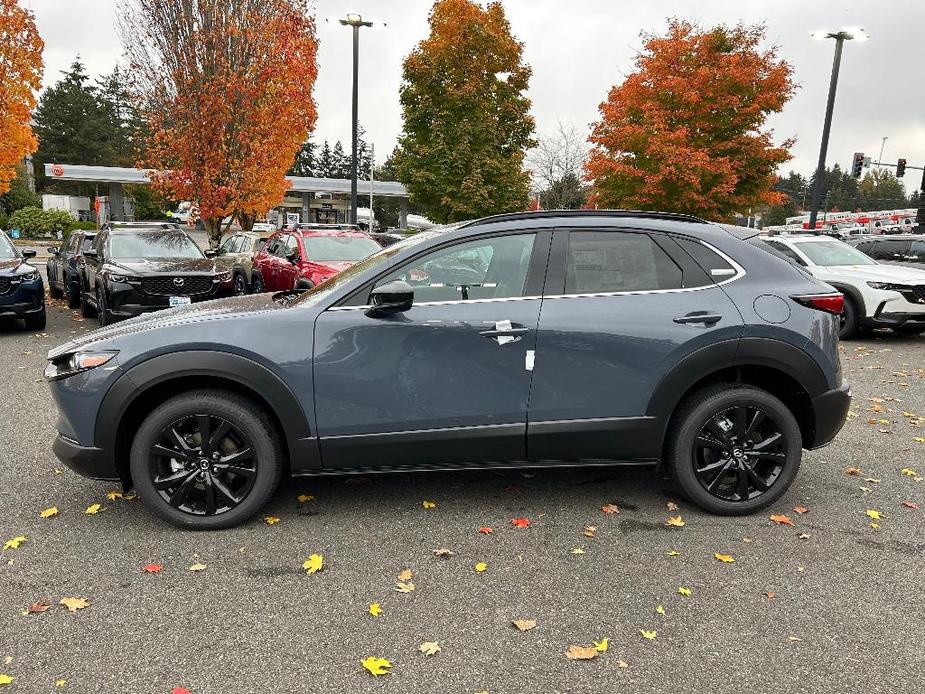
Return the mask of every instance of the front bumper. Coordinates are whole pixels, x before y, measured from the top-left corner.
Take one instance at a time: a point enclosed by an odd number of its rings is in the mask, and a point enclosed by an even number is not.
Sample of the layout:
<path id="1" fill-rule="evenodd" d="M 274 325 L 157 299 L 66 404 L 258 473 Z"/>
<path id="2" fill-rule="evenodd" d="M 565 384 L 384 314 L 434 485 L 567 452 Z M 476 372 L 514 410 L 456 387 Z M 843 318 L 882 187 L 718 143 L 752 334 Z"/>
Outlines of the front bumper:
<path id="1" fill-rule="evenodd" d="M 23 318 L 40 312 L 45 308 L 44 297 L 44 285 L 41 279 L 35 281 L 19 284 L 14 290 L 0 296 L 0 318 Z"/>
<path id="2" fill-rule="evenodd" d="M 120 479 L 117 471 L 111 460 L 102 449 L 82 446 L 78 443 L 58 433 L 52 447 L 57 458 L 68 467 L 81 475 L 92 479 L 113 481 Z"/>
<path id="3" fill-rule="evenodd" d="M 844 425 L 846 421 L 851 402 L 851 393 L 849 384 L 845 383 L 841 387 L 828 391 L 811 400 L 815 416 L 813 441 L 804 442 L 804 448 L 813 449 L 826 445 L 832 441 Z"/>
<path id="4" fill-rule="evenodd" d="M 110 287 L 109 298 L 107 308 L 112 315 L 124 318 L 134 317 L 149 312 L 170 308 L 170 297 L 165 295 L 156 295 L 137 290 L 132 286 L 121 283 Z M 213 299 L 219 296 L 219 285 L 216 281 L 209 292 L 189 295 L 192 304 Z"/>

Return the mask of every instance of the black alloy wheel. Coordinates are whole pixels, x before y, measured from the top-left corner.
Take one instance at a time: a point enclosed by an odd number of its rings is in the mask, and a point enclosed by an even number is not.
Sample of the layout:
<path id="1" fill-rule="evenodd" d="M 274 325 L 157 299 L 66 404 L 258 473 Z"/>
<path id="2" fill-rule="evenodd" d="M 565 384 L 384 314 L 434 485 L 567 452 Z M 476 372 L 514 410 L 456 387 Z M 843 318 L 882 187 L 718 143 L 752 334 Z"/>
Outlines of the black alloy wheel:
<path id="1" fill-rule="evenodd" d="M 258 294 L 266 292 L 262 278 L 259 274 L 256 273 L 252 276 L 251 291 L 252 294 Z"/>
<path id="2" fill-rule="evenodd" d="M 233 291 L 234 295 L 239 296 L 247 294 L 247 286 L 246 281 L 242 273 L 236 273 L 234 277 L 233 284 Z"/>
<path id="3" fill-rule="evenodd" d="M 171 506 L 189 514 L 213 516 L 226 512 L 238 506 L 252 490 L 257 475 L 257 460 L 253 446 L 246 433 L 223 417 L 205 413 L 198 413 L 172 421 L 161 430 L 159 440 L 150 447 L 150 471 L 152 482 L 160 497 Z"/>
<path id="4" fill-rule="evenodd" d="M 760 408 L 743 404 L 725 410 L 708 419 L 697 435 L 692 452 L 696 477 L 706 491 L 720 499 L 739 502 L 754 499 L 769 491 L 780 477 L 787 458 L 787 440 L 771 415 Z"/>
<path id="5" fill-rule="evenodd" d="M 96 292 L 96 311 L 98 320 L 98 324 L 102 327 L 106 326 L 111 323 L 111 322 L 105 302 L 105 291 L 98 284 Z"/>

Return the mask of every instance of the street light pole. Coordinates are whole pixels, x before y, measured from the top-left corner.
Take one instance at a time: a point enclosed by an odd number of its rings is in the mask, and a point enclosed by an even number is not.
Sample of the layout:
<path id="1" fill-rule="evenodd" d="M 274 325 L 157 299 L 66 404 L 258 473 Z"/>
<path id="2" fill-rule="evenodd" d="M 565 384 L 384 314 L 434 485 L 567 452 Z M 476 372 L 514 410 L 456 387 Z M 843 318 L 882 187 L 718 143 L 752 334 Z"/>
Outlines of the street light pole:
<path id="1" fill-rule="evenodd" d="M 353 71 L 352 94 L 352 152 L 351 175 L 351 212 L 350 223 L 357 224 L 358 172 L 358 82 L 359 36 L 359 28 L 372 26 L 371 22 L 363 21 L 361 16 L 357 14 L 348 14 L 346 19 L 339 20 L 342 25 L 351 26 L 353 31 Z"/>
<path id="2" fill-rule="evenodd" d="M 851 28 L 836 32 L 816 32 L 813 37 L 822 38 L 832 38 L 836 39 L 836 45 L 831 76 L 819 158 L 814 182 L 809 223 L 809 229 L 811 233 L 817 233 L 816 224 L 822 193 L 827 151 L 841 59 L 844 42 L 846 40 L 868 38 L 862 29 L 855 29 Z"/>

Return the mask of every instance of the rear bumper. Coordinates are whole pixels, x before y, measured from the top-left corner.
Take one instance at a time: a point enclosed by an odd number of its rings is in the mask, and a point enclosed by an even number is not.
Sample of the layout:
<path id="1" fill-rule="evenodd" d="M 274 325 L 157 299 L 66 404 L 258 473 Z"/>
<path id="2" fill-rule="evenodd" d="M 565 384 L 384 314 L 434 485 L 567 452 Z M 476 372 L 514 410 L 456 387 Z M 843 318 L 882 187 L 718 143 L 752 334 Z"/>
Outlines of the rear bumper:
<path id="1" fill-rule="evenodd" d="M 851 402 L 850 384 L 845 383 L 839 388 L 828 391 L 817 397 L 812 399 L 813 410 L 815 414 L 814 440 L 805 442 L 805 448 L 812 449 L 821 447 L 831 442 L 842 428 L 845 423 Z"/>
<path id="2" fill-rule="evenodd" d="M 69 468 L 81 475 L 93 479 L 114 481 L 120 479 L 117 471 L 109 458 L 102 449 L 82 446 L 77 442 L 65 437 L 61 433 L 57 434 L 52 447 L 57 458 Z"/>

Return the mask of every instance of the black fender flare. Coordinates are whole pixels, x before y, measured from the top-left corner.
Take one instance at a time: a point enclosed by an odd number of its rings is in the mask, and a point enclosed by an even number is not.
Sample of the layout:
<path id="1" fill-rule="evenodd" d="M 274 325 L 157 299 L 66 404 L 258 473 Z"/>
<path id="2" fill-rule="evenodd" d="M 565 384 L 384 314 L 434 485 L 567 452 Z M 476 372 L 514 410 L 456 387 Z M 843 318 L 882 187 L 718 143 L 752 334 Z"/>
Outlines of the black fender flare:
<path id="1" fill-rule="evenodd" d="M 132 366 L 123 373 L 108 390 L 97 413 L 94 436 L 95 445 L 115 457 L 118 432 L 123 418 L 131 406 L 150 389 L 162 383 L 180 378 L 197 377 L 214 377 L 234 382 L 258 394 L 268 405 L 281 426 L 286 439 L 290 464 L 294 472 L 317 468 L 321 465 L 317 439 L 312 434 L 308 418 L 297 398 L 282 379 L 266 367 L 242 355 L 212 350 L 196 350 L 162 354 Z"/>

